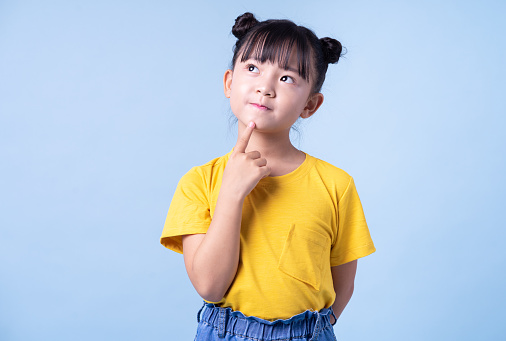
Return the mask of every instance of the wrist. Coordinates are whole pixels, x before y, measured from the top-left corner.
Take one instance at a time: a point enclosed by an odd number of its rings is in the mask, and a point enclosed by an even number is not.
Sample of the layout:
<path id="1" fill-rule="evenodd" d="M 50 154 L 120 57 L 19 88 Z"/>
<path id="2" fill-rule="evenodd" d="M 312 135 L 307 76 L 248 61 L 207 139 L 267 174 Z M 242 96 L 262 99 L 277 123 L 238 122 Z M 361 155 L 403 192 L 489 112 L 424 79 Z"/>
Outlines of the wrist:
<path id="1" fill-rule="evenodd" d="M 241 193 L 234 191 L 228 190 L 222 187 L 220 190 L 218 197 L 218 201 L 224 201 L 228 203 L 226 204 L 233 205 L 240 205 L 241 209 L 246 196 L 248 196 Z"/>

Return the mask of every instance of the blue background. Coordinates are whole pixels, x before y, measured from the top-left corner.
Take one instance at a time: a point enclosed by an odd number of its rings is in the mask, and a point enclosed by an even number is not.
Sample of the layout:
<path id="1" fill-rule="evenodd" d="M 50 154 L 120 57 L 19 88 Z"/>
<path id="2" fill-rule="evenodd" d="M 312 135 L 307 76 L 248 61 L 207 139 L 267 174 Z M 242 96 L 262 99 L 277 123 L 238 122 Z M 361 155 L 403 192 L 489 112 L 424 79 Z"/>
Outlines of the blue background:
<path id="1" fill-rule="evenodd" d="M 164 249 L 158 241 L 178 179 L 191 168 L 230 151 L 237 134 L 222 87 L 222 77 L 231 60 L 234 38 L 230 33 L 235 17 L 249 10 L 260 19 L 287 18 L 313 29 L 319 37 L 330 36 L 340 40 L 349 53 L 330 69 L 323 90 L 325 103 L 315 116 L 300 125 L 300 135 L 294 134 L 294 145 L 347 171 L 354 177 L 378 252 L 359 261 L 355 294 L 335 328 L 339 340 L 506 340 L 505 225 L 501 215 L 505 206 L 505 154 L 506 4 L 502 1 L 219 1 L 180 1 L 0 1 L 0 340 L 192 340 L 201 303 L 186 274 L 182 256 Z"/>

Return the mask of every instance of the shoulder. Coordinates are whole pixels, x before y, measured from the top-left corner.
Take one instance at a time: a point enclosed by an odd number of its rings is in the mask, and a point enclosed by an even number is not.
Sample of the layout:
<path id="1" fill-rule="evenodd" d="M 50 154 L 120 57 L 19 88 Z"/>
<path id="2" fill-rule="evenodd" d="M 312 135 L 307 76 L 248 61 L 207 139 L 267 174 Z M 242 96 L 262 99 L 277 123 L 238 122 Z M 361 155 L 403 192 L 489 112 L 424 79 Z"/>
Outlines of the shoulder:
<path id="1" fill-rule="evenodd" d="M 180 183 L 207 183 L 220 176 L 223 172 L 231 152 L 213 159 L 201 165 L 192 167 L 189 171 L 182 176 Z"/>
<path id="2" fill-rule="evenodd" d="M 311 156 L 315 161 L 314 165 L 314 169 L 325 182 L 336 185 L 338 187 L 347 187 L 353 180 L 352 176 L 342 169 L 328 162 L 318 158 Z"/>
<path id="3" fill-rule="evenodd" d="M 315 165 L 315 167 L 326 174 L 328 174 L 332 176 L 341 178 L 349 180 L 351 177 L 347 172 L 340 168 L 328 162 L 318 158 L 311 156 L 312 157 L 316 160 Z"/>
<path id="4" fill-rule="evenodd" d="M 340 200 L 349 190 L 354 191 L 355 185 L 353 177 L 349 173 L 333 164 L 313 156 L 309 156 L 314 159 L 314 166 L 311 171 L 311 176 L 313 179 L 323 183 L 329 193 L 336 193 L 337 200 Z"/>

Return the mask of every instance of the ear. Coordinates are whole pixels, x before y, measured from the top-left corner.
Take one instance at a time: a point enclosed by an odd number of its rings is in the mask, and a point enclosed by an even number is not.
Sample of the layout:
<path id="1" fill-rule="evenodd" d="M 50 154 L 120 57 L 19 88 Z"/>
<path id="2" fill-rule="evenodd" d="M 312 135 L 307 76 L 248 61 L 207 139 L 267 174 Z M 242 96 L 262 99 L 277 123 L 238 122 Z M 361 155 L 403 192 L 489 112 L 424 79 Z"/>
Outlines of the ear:
<path id="1" fill-rule="evenodd" d="M 230 98 L 231 88 L 233 72 L 233 71 L 229 69 L 225 71 L 224 78 L 224 93 L 227 98 Z"/>
<path id="2" fill-rule="evenodd" d="M 304 109 L 300 116 L 300 117 L 304 118 L 308 118 L 314 114 L 322 104 L 324 99 L 324 98 L 323 94 L 319 93 L 314 93 L 309 96 L 308 100 Z"/>

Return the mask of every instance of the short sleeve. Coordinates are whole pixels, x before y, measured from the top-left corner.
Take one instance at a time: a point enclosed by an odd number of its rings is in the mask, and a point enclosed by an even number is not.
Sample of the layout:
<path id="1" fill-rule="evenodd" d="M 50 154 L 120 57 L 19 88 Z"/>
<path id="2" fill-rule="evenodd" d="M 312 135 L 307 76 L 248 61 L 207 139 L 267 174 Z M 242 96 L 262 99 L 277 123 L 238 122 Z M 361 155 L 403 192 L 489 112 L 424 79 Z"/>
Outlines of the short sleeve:
<path id="1" fill-rule="evenodd" d="M 376 250 L 372 240 L 370 234 L 365 218 L 362 206 L 352 177 L 350 180 L 344 193 L 338 203 L 338 223 L 337 236 L 331 250 L 331 255 L 330 260 L 331 266 L 337 266 L 366 256 L 372 253 Z"/>
<path id="2" fill-rule="evenodd" d="M 211 222 L 210 209 L 209 201 L 204 176 L 195 166 L 180 179 L 171 202 L 160 240 L 161 244 L 169 249 L 179 253 L 183 253 L 182 240 L 182 235 L 206 233 Z"/>

